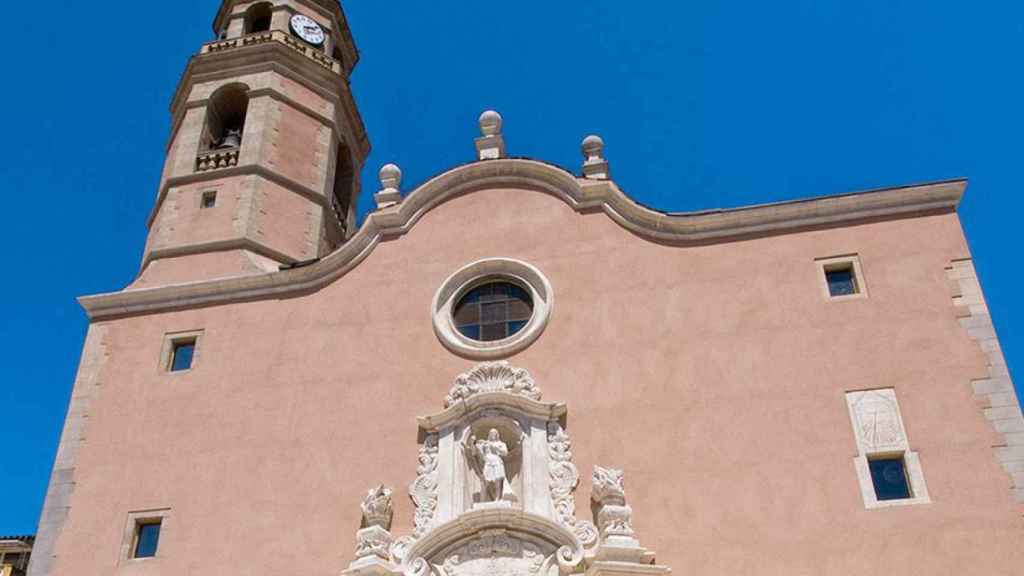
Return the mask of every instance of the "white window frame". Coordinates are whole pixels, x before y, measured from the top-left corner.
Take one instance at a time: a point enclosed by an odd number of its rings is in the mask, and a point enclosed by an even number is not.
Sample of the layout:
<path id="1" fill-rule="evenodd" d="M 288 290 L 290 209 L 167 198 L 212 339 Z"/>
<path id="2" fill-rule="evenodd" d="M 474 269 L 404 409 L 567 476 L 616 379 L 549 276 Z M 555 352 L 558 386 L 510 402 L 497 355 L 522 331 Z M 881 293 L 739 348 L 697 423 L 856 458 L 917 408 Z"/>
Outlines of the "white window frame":
<path id="1" fill-rule="evenodd" d="M 128 513 L 122 540 L 120 559 L 122 563 L 132 563 L 153 561 L 163 556 L 162 552 L 171 512 L 170 508 L 133 511 Z M 160 537 L 157 547 L 156 556 L 139 558 L 134 557 L 138 533 L 140 526 L 152 523 L 160 523 Z"/>
<path id="2" fill-rule="evenodd" d="M 158 368 L 161 373 L 169 375 L 178 375 L 187 374 L 195 370 L 199 361 L 201 353 L 204 330 L 192 330 L 165 334 L 160 356 L 160 363 Z M 190 341 L 194 341 L 194 348 L 191 366 L 188 370 L 172 371 L 171 366 L 175 345 Z"/>
<path id="3" fill-rule="evenodd" d="M 864 299 L 868 298 L 868 289 L 864 277 L 859 255 L 855 254 L 816 259 L 819 281 L 826 301 L 835 302 Z M 834 270 L 847 268 L 852 269 L 855 285 L 858 291 L 854 294 L 835 296 L 831 294 L 827 278 L 827 273 Z"/>

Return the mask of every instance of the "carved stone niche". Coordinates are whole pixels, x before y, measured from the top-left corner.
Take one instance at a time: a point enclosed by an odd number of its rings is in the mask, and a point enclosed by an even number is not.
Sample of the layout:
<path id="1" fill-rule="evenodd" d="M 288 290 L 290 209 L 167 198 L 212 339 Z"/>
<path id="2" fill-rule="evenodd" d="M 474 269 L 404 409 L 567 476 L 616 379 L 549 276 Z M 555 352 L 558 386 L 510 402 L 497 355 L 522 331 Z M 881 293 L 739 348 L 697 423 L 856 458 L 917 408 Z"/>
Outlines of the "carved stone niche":
<path id="1" fill-rule="evenodd" d="M 557 432 L 568 441 L 561 424 L 567 412 L 565 404 L 540 402 L 541 393 L 526 370 L 513 368 L 506 362 L 483 363 L 457 378 L 441 412 L 417 419 L 422 432 L 427 439 L 436 439 L 436 483 L 438 488 L 430 525 L 441 525 L 475 509 L 501 507 L 524 511 L 561 523 L 571 530 L 575 528 L 574 507 L 571 521 L 567 514 L 558 515 L 553 497 L 553 472 L 565 467 L 562 463 L 552 461 L 549 444 L 554 438 L 549 432 Z M 487 492 L 486 456 L 480 455 L 481 442 L 487 440 L 493 430 L 503 447 L 501 461 L 491 455 L 492 470 L 503 464 L 506 479 L 502 495 L 497 498 Z M 578 477 L 569 452 L 567 461 L 572 470 L 557 479 L 569 485 L 555 491 L 563 499 L 575 489 Z"/>

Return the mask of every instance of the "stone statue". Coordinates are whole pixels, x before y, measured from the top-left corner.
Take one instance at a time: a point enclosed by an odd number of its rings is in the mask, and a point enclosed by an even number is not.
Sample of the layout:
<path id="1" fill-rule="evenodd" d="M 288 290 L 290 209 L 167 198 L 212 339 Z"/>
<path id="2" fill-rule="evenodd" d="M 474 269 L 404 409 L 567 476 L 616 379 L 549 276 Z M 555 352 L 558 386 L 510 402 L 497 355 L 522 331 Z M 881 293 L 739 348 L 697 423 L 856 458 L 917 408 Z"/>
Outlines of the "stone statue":
<path id="1" fill-rule="evenodd" d="M 386 530 L 390 530 L 393 516 L 392 499 L 392 491 L 382 485 L 368 491 L 367 495 L 361 504 L 361 508 L 363 515 L 363 522 L 365 526 L 380 526 Z"/>
<path id="2" fill-rule="evenodd" d="M 479 473 L 484 484 L 483 496 L 486 502 L 495 502 L 502 501 L 506 493 L 505 485 L 507 478 L 505 459 L 509 454 L 509 450 L 505 442 L 501 440 L 498 430 L 490 429 L 487 440 L 479 440 L 473 435 L 469 440 L 467 448 L 479 465 Z"/>

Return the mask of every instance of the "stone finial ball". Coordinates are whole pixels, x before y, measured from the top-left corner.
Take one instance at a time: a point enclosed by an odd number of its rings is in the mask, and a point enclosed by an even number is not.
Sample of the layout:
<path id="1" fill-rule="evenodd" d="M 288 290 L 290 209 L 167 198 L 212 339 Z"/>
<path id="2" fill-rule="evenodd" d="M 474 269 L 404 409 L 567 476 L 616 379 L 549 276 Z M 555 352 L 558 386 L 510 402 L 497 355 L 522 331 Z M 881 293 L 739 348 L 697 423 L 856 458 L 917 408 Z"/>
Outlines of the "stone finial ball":
<path id="1" fill-rule="evenodd" d="M 503 122 L 502 116 L 497 111 L 489 110 L 480 115 L 479 122 L 481 133 L 485 136 L 495 136 L 501 133 Z"/>
<path id="2" fill-rule="evenodd" d="M 598 157 L 602 156 L 605 144 L 603 140 L 598 136 L 594 135 L 590 135 L 585 138 L 582 143 L 582 150 L 585 157 Z"/>
<path id="3" fill-rule="evenodd" d="M 401 182 L 402 174 L 401 170 L 396 164 L 386 164 L 379 170 L 379 176 L 381 183 L 384 188 L 397 188 Z"/>

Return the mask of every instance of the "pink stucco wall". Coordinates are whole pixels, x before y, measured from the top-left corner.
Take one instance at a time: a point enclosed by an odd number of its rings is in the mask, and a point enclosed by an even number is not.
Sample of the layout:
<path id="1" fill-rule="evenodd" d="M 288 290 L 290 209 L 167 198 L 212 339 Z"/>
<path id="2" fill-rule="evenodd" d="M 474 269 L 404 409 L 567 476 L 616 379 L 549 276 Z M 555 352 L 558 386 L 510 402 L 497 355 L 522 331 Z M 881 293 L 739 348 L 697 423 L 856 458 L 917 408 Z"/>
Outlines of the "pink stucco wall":
<path id="1" fill-rule="evenodd" d="M 110 321 L 101 391 L 91 406 L 69 517 L 56 549 L 56 574 L 336 574 L 350 562 L 360 518 L 358 504 L 366 489 L 381 482 L 396 489 L 395 534 L 409 533 L 413 514 L 404 489 L 416 476 L 417 416 L 437 411 L 455 376 L 475 364 L 446 352 L 433 333 L 429 303 L 445 277 L 473 260 L 500 256 L 521 259 L 538 267 L 553 284 L 556 307 L 542 338 L 509 361 L 530 371 L 550 401 L 566 401 L 576 461 L 585 478 L 577 493 L 577 514 L 589 518 L 587 477 L 594 464 L 624 468 L 638 537 L 678 574 L 748 576 L 875 573 L 1016 575 L 1024 561 L 1022 509 L 1010 498 L 1010 480 L 992 455 L 995 436 L 972 395 L 970 380 L 986 376 L 984 355 L 957 322 L 944 268 L 968 253 L 956 214 L 946 213 L 691 247 L 659 245 L 629 233 L 602 214 L 580 215 L 558 199 L 531 190 L 485 190 L 449 201 L 426 215 L 406 236 L 382 243 L 363 263 L 328 287 L 301 297 L 234 304 Z M 865 511 L 853 463 L 857 450 L 844 396 L 848 390 L 895 387 L 912 448 L 919 452 L 933 504 Z M 117 565 L 127 514 L 135 509 L 172 508 L 157 559 Z M 837 304 L 823 299 L 815 258 L 859 253 L 871 297 Z M 158 366 L 165 333 L 204 329 L 200 357 L 191 373 L 171 376 Z"/>

